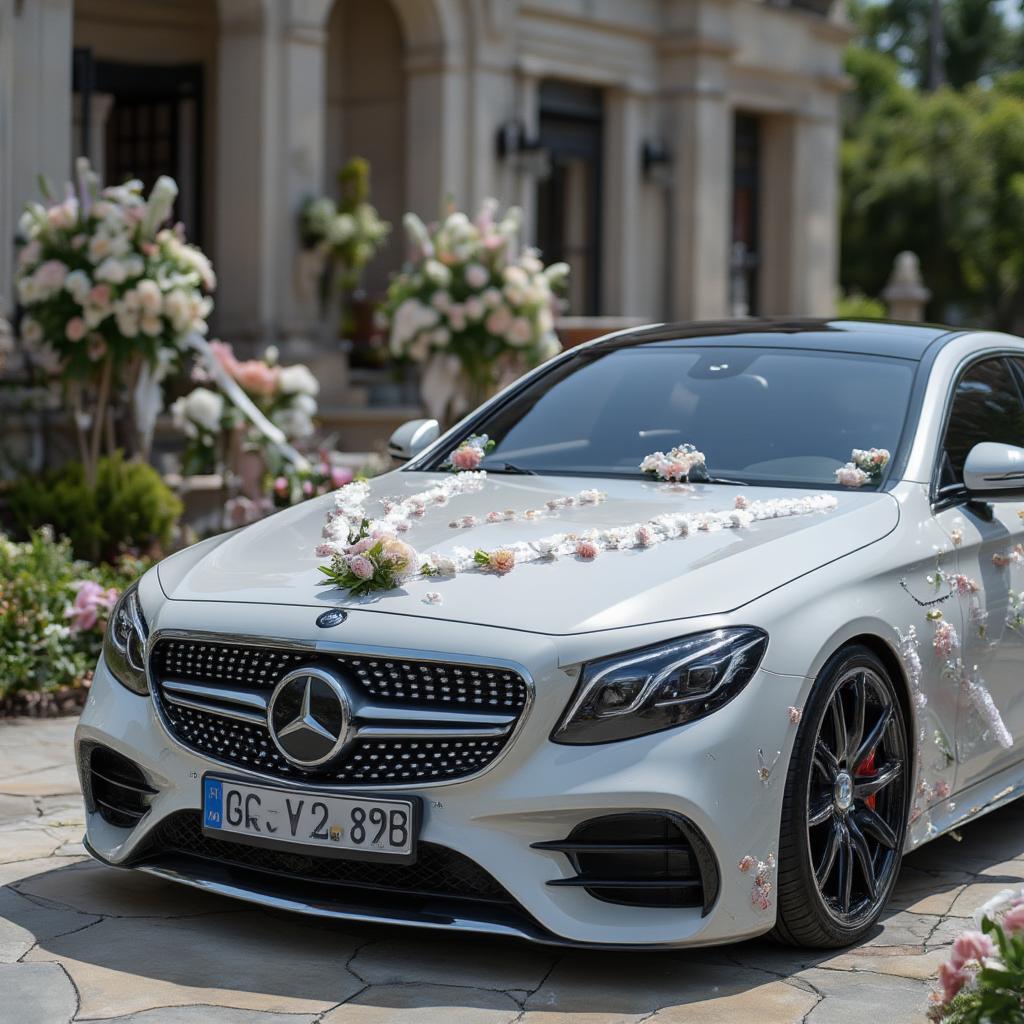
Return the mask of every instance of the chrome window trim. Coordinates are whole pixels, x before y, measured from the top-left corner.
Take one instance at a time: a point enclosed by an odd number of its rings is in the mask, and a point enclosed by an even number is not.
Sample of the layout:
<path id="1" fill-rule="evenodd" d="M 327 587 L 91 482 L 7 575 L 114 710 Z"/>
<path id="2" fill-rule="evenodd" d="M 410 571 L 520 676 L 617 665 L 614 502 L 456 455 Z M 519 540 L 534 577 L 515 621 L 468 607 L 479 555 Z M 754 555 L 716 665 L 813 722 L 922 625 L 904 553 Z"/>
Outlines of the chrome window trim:
<path id="1" fill-rule="evenodd" d="M 164 733 L 177 748 L 215 765 L 229 767 L 233 772 L 265 781 L 269 778 L 298 789 L 364 793 L 370 790 L 412 791 L 458 785 L 477 780 L 504 760 L 521 733 L 534 704 L 536 686 L 533 676 L 524 665 L 513 660 L 417 649 L 353 644 L 330 640 L 302 641 L 286 638 L 172 628 L 163 628 L 151 632 L 146 640 L 145 672 L 155 715 Z M 504 669 L 516 672 L 524 680 L 526 695 L 524 706 L 502 749 L 494 759 L 478 772 L 454 779 L 389 783 L 337 783 L 301 779 L 295 780 L 272 776 L 221 760 L 186 745 L 174 734 L 166 719 L 151 670 L 153 647 L 162 639 L 191 640 L 201 642 L 284 648 L 296 652 L 308 652 L 313 656 L 317 654 L 333 654 L 388 657 L 441 664 L 463 664 L 475 667 Z"/>

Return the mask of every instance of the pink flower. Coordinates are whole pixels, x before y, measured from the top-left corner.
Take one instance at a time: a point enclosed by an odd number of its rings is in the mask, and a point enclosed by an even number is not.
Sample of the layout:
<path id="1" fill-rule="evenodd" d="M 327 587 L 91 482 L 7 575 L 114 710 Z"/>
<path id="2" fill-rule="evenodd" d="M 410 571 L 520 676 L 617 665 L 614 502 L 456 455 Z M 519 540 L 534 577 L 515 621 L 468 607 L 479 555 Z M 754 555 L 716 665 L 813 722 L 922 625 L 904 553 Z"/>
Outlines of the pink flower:
<path id="1" fill-rule="evenodd" d="M 451 453 L 449 457 L 451 464 L 456 470 L 467 471 L 475 470 L 480 464 L 482 457 L 482 452 L 476 447 L 467 445 L 456 449 Z"/>
<path id="2" fill-rule="evenodd" d="M 330 477 L 332 485 L 337 488 L 345 485 L 349 483 L 353 480 L 353 475 L 352 470 L 346 467 L 332 467 L 330 471 Z"/>
<path id="3" fill-rule="evenodd" d="M 272 367 L 258 359 L 235 363 L 233 375 L 244 390 L 253 394 L 268 396 L 272 395 L 278 390 L 280 374 L 280 367 Z"/>
<path id="4" fill-rule="evenodd" d="M 954 627 L 946 621 L 937 621 L 933 641 L 933 646 L 937 654 L 944 658 L 949 658 L 953 652 L 959 648 L 959 639 Z"/>
<path id="5" fill-rule="evenodd" d="M 313 486 L 312 482 L 307 480 L 302 485 L 302 491 L 307 497 L 313 495 Z"/>
<path id="6" fill-rule="evenodd" d="M 514 567 L 516 563 L 515 553 L 511 549 L 503 548 L 499 548 L 490 553 L 488 557 L 489 566 L 495 573 L 504 574 L 511 571 Z"/>
<path id="7" fill-rule="evenodd" d="M 279 495 L 288 494 L 289 486 L 287 479 L 282 476 L 278 476 L 274 482 L 274 490 Z"/>
<path id="8" fill-rule="evenodd" d="M 370 537 L 364 537 L 347 548 L 347 554 L 352 555 L 361 555 L 371 548 L 375 544 L 375 540 Z"/>
<path id="9" fill-rule="evenodd" d="M 475 526 L 477 522 L 476 516 L 471 515 L 467 515 L 462 517 L 460 521 L 459 521 L 462 528 L 471 528 Z"/>
<path id="10" fill-rule="evenodd" d="M 443 600 L 442 596 L 439 592 L 431 591 L 423 595 L 423 603 L 434 605 L 440 605 Z"/>
<path id="11" fill-rule="evenodd" d="M 635 538 L 637 545 L 641 547 L 649 547 L 653 542 L 653 534 L 649 527 L 642 525 L 636 529 Z"/>
<path id="12" fill-rule="evenodd" d="M 792 724 L 797 724 L 800 722 L 802 715 L 802 709 L 796 707 L 790 706 L 787 710 L 789 722 Z"/>
<path id="13" fill-rule="evenodd" d="M 749 508 L 749 501 L 744 495 L 738 495 L 735 499 L 734 505 L 736 509 L 743 510 Z"/>
<path id="14" fill-rule="evenodd" d="M 838 484 L 849 487 L 860 487 L 869 481 L 869 477 L 863 470 L 852 464 L 849 464 L 836 470 L 835 475 Z"/>
<path id="15" fill-rule="evenodd" d="M 363 555 L 356 555 L 348 558 L 348 567 L 353 574 L 361 580 L 367 580 L 373 577 L 374 573 L 374 567 L 371 561 Z"/>
<path id="16" fill-rule="evenodd" d="M 745 855 L 739 862 L 738 866 L 740 871 L 743 873 L 747 873 L 756 863 L 755 858 L 750 855 Z"/>
<path id="17" fill-rule="evenodd" d="M 418 557 L 416 551 L 408 544 L 395 537 L 383 539 L 382 556 L 390 565 L 393 571 L 400 576 L 407 574 L 415 569 Z"/>
<path id="18" fill-rule="evenodd" d="M 115 588 L 105 589 L 94 581 L 81 581 L 73 584 L 77 591 L 73 604 L 65 611 L 65 616 L 71 620 L 70 625 L 73 630 L 84 632 L 92 629 L 97 625 L 101 611 L 110 611 L 118 597 L 118 592 Z"/>
<path id="19" fill-rule="evenodd" d="M 968 973 L 954 967 L 949 963 L 944 962 L 939 965 L 938 972 L 938 980 L 942 989 L 943 1001 L 948 1003 L 957 995 L 969 978 Z"/>
<path id="20" fill-rule="evenodd" d="M 996 952 L 994 944 L 988 936 L 978 931 L 968 930 L 959 935 L 953 944 L 950 965 L 955 969 L 959 969 L 969 962 L 980 962 L 986 958 L 993 956 Z"/>
<path id="21" fill-rule="evenodd" d="M 80 342 L 87 332 L 87 326 L 84 320 L 80 317 L 73 317 L 67 321 L 65 329 L 65 335 L 68 340 L 72 342 Z"/>
<path id="22" fill-rule="evenodd" d="M 109 284 L 103 283 L 95 285 L 89 292 L 87 299 L 88 303 L 96 306 L 105 307 L 110 303 L 111 295 L 111 290 Z"/>
<path id="23" fill-rule="evenodd" d="M 958 574 L 953 577 L 954 588 L 960 596 L 964 596 L 976 593 L 980 590 L 978 583 L 964 574 Z"/>
<path id="24" fill-rule="evenodd" d="M 502 521 L 504 517 L 502 514 L 496 511 L 491 512 L 487 513 L 486 519 L 488 523 L 496 523 Z"/>
<path id="25" fill-rule="evenodd" d="M 331 557 L 334 552 L 333 545 L 324 543 L 317 546 L 315 550 L 315 555 L 318 557 Z"/>
<path id="26" fill-rule="evenodd" d="M 948 798 L 951 792 L 951 788 L 948 782 L 944 781 L 935 782 L 933 789 L 934 796 L 938 799 L 944 799 Z"/>
<path id="27" fill-rule="evenodd" d="M 599 550 L 598 546 L 591 540 L 584 538 L 577 542 L 575 551 L 578 557 L 585 560 L 592 560 L 597 557 Z"/>
<path id="28" fill-rule="evenodd" d="M 1004 932 L 1008 935 L 1012 935 L 1024 931 L 1024 901 L 1017 904 L 1007 912 L 1002 921 L 1002 925 Z"/>

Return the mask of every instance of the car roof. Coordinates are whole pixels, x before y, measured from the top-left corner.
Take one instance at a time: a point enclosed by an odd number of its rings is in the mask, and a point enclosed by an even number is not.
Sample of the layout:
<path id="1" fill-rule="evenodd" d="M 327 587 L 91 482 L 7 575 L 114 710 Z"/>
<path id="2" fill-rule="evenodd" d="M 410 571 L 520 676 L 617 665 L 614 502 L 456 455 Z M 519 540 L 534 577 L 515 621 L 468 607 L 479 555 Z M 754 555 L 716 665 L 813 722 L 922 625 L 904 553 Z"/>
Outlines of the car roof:
<path id="1" fill-rule="evenodd" d="M 587 343 L 584 347 L 589 350 L 604 350 L 635 347 L 690 347 L 703 344 L 737 347 L 768 347 L 814 349 L 920 360 L 928 348 L 940 338 L 945 342 L 964 332 L 956 329 L 937 325 L 870 320 L 745 318 L 734 320 L 690 322 L 648 325 L 627 330 Z"/>

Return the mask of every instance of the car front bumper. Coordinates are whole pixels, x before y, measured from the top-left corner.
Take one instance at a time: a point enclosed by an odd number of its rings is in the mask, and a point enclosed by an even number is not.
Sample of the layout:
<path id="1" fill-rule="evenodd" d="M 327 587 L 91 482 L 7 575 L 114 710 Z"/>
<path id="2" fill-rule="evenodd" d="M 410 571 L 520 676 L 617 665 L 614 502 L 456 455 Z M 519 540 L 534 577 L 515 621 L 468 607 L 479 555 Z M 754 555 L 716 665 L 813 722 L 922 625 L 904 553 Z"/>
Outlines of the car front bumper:
<path id="1" fill-rule="evenodd" d="M 113 866 L 134 867 L 188 884 L 270 906 L 324 916 L 516 935 L 543 942 L 621 947 L 708 945 L 762 934 L 774 925 L 774 897 L 763 910 L 752 897 L 753 872 L 739 870 L 744 856 L 769 863 L 777 847 L 783 788 L 795 728 L 787 721 L 786 706 L 799 703 L 805 679 L 761 670 L 735 700 L 705 719 L 676 729 L 623 742 L 590 746 L 556 745 L 548 739 L 577 682 L 551 638 L 445 624 L 430 627 L 438 649 L 505 657 L 514 652 L 534 677 L 535 699 L 507 753 L 476 779 L 388 789 L 380 794 L 420 796 L 423 812 L 420 840 L 459 852 L 484 870 L 515 899 L 515 911 L 467 901 L 450 905 L 324 899 L 323 890 L 233 871 L 223 864 L 161 856 L 151 841 L 161 823 L 182 811 L 199 812 L 203 774 L 211 771 L 270 782 L 266 776 L 224 764 L 184 747 L 168 732 L 152 700 L 130 692 L 117 682 L 101 659 L 76 735 L 79 767 L 84 773 L 82 753 L 98 743 L 135 762 L 154 792 L 146 815 L 133 828 L 118 828 L 87 807 L 87 845 L 95 857 Z M 552 880 L 573 878 L 576 873 L 566 853 L 535 848 L 534 844 L 564 840 L 576 826 L 597 816 L 655 810 L 681 816 L 707 841 L 717 868 L 717 895 L 710 907 L 638 907 L 603 902 L 582 889 L 549 885 Z M 174 628 L 210 626 L 204 609 L 175 610 Z M 391 616 L 367 615 L 360 636 L 374 643 L 375 634 Z M 279 629 L 300 610 L 255 611 Z M 375 793 L 374 786 L 338 787 L 337 792 Z M 602 641 L 611 652 L 622 637 Z"/>

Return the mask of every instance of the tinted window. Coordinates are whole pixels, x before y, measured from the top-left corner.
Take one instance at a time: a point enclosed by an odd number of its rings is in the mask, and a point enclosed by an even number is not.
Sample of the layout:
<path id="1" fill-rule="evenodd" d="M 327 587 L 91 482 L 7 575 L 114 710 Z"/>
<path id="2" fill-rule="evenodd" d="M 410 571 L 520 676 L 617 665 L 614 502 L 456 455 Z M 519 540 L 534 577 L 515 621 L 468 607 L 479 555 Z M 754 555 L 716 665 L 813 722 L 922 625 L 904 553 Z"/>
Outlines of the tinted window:
<path id="1" fill-rule="evenodd" d="M 916 363 L 900 359 L 818 351 L 700 346 L 583 351 L 542 376 L 472 429 L 496 440 L 496 446 L 483 463 L 483 468 L 500 469 L 505 461 L 534 472 L 588 475 L 634 475 L 645 454 L 690 442 L 706 454 L 709 475 L 751 482 L 835 484 L 834 470 L 847 461 L 853 448 L 885 447 L 894 453 L 900 441 Z M 445 460 L 442 454 L 430 467 L 437 468 Z"/>
<path id="2" fill-rule="evenodd" d="M 980 442 L 991 441 L 1024 446 L 1024 412 L 1016 384 L 1007 364 L 1003 359 L 987 359 L 966 370 L 957 384 L 944 441 L 944 453 L 940 481 L 943 486 L 962 482 L 964 462 L 971 448 Z"/>

